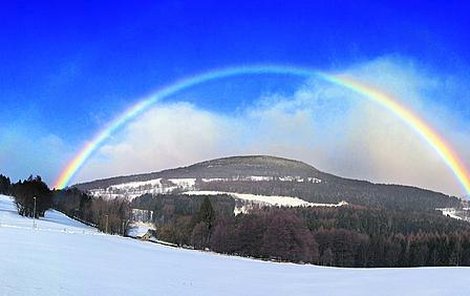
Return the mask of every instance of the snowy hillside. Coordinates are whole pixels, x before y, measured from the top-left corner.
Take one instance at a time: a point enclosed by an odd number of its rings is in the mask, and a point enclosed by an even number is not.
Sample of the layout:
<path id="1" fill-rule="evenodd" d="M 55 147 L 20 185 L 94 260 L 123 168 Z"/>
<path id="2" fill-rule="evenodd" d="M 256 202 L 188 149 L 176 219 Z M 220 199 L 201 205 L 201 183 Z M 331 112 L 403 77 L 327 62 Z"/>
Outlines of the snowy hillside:
<path id="1" fill-rule="evenodd" d="M 262 206 L 309 207 L 313 206 L 332 207 L 347 205 L 348 203 L 344 201 L 335 204 L 327 203 L 312 203 L 293 196 L 265 195 L 220 191 L 198 190 L 205 184 L 216 182 L 263 182 L 276 180 L 280 182 L 291 182 L 315 184 L 321 183 L 320 179 L 311 177 L 289 176 L 274 177 L 270 176 L 238 176 L 229 178 L 201 178 L 198 183 L 196 178 L 175 178 L 169 179 L 159 178 L 146 181 L 130 182 L 121 184 L 117 184 L 104 188 L 91 189 L 87 192 L 94 197 L 101 197 L 110 199 L 117 198 L 126 198 L 130 200 L 145 194 L 166 194 L 179 192 L 189 196 L 204 195 L 229 195 L 238 201 L 234 211 L 235 214 L 244 213 L 256 206 Z"/>
<path id="2" fill-rule="evenodd" d="M 50 210 L 37 224 L 37 229 L 33 229 L 33 220 L 16 215 L 12 201 L 8 197 L 0 196 L 0 272 L 0 290 L 2 295 L 223 295 L 466 295 L 468 291 L 466 282 L 470 275 L 470 268 L 421 268 L 399 269 L 350 269 L 319 267 L 310 265 L 281 264 L 168 247 L 121 237 L 99 234 L 93 229 L 71 220 L 59 213 Z"/>
<path id="3" fill-rule="evenodd" d="M 127 198 L 131 200 L 144 194 L 163 194 L 170 193 L 176 190 L 181 190 L 181 191 L 194 189 L 196 178 L 182 178 L 168 179 L 158 178 L 151 180 L 145 181 L 131 182 L 113 185 L 103 189 L 102 188 L 94 189 L 88 191 L 92 196 L 108 198 Z"/>
<path id="4" fill-rule="evenodd" d="M 236 194 L 248 194 L 260 196 L 287 197 L 313 203 L 337 204 L 342 201 L 359 206 L 386 208 L 394 210 L 399 209 L 408 209 L 414 211 L 427 211 L 439 208 L 461 208 L 463 203 L 461 199 L 436 192 L 408 186 L 385 184 L 376 184 L 366 181 L 349 179 L 322 172 L 310 165 L 299 161 L 271 156 L 253 155 L 220 158 L 206 161 L 183 167 L 148 173 L 107 178 L 71 186 L 96 197 L 111 198 L 121 197 L 131 200 L 144 194 L 179 194 L 190 191 L 230 192 Z M 250 208 L 251 200 L 247 203 L 240 197 L 236 203 Z M 268 204 L 279 203 L 273 199 Z"/>
<path id="5" fill-rule="evenodd" d="M 171 193 L 175 191 L 184 192 L 198 189 L 199 187 L 203 187 L 204 185 L 216 182 L 263 182 L 276 180 L 282 182 L 291 182 L 315 184 L 321 183 L 320 179 L 312 177 L 288 176 L 275 177 L 269 176 L 234 176 L 236 177 L 224 178 L 200 178 L 198 185 L 195 178 L 169 178 L 171 179 L 160 178 L 144 181 L 129 182 L 120 184 L 111 185 L 105 188 L 88 189 L 88 192 L 93 196 L 97 197 L 112 198 L 123 197 L 131 200 L 144 194 L 162 194 Z"/>

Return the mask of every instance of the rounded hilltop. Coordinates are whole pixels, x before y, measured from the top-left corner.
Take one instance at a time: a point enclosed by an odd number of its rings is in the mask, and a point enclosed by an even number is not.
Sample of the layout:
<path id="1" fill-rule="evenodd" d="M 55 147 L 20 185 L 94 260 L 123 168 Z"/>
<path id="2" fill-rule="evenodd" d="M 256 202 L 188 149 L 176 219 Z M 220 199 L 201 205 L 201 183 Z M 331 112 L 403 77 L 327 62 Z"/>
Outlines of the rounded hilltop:
<path id="1" fill-rule="evenodd" d="M 309 176 L 313 177 L 318 175 L 319 171 L 313 167 L 302 162 L 290 159 L 265 155 L 248 155 L 246 156 L 237 156 L 227 157 L 201 162 L 181 169 L 190 174 L 196 173 L 199 177 L 228 177 L 240 175 L 241 176 L 297 176 L 304 177 Z"/>

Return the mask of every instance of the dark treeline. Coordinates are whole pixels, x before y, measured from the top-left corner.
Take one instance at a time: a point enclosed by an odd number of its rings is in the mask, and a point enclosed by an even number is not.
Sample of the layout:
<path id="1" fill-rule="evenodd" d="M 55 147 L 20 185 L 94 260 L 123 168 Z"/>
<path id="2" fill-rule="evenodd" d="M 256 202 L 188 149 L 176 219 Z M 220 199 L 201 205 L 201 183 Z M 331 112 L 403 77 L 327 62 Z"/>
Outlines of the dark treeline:
<path id="1" fill-rule="evenodd" d="M 191 196 L 175 194 L 153 195 L 147 194 L 133 200 L 130 207 L 147 210 L 152 210 L 157 233 L 159 239 L 174 243 L 183 246 L 193 246 L 197 248 L 206 248 L 211 238 L 216 216 L 232 216 L 235 205 L 235 200 L 229 196 L 225 195 L 215 196 Z"/>
<path id="2" fill-rule="evenodd" d="M 0 194 L 2 194 L 7 195 L 11 193 L 12 186 L 10 178 L 1 174 L 0 175 Z"/>
<path id="3" fill-rule="evenodd" d="M 363 181 L 344 179 L 333 176 L 332 175 L 318 183 L 312 182 L 291 182 L 281 181 L 275 178 L 270 181 L 258 181 L 254 182 L 246 181 L 229 181 L 197 182 L 197 186 L 202 190 L 233 192 L 247 193 L 265 195 L 295 196 L 311 202 L 330 203 L 337 203 L 344 200 L 352 204 L 373 207 L 380 207 L 397 210 L 413 210 L 417 209 L 430 210 L 437 208 L 455 207 L 457 208 L 461 206 L 461 200 L 455 197 L 448 196 L 444 194 L 413 187 L 397 185 L 374 184 L 369 182 Z"/>
<path id="4" fill-rule="evenodd" d="M 443 216 L 438 212 L 408 212 L 352 207 L 342 207 L 340 208 L 309 208 L 287 209 L 293 210 L 301 217 L 307 226 L 314 234 L 320 256 L 318 263 L 325 265 L 362 267 L 415 266 L 464 265 L 470 265 L 470 224 Z"/>
<path id="5" fill-rule="evenodd" d="M 209 249 L 222 253 L 284 261 L 303 262 L 334 266 L 359 267 L 435 266 L 444 265 L 470 265 L 470 224 L 443 216 L 437 212 L 430 211 L 426 212 L 398 211 L 349 206 L 336 208 L 313 207 L 309 208 L 266 208 L 254 209 L 249 214 L 232 215 L 235 202 L 230 196 L 190 197 L 183 195 L 146 195 L 132 201 L 132 207 L 153 210 L 159 239 L 200 249 Z"/>
<path id="6" fill-rule="evenodd" d="M 22 180 L 12 184 L 8 177 L 0 175 L 0 194 L 12 195 L 19 214 L 23 216 L 33 217 L 36 212 L 36 218 L 44 217 L 46 211 L 51 208 L 55 208 L 69 216 L 96 227 L 101 231 L 116 234 L 121 234 L 125 235 L 129 229 L 130 208 L 128 200 L 117 199 L 107 200 L 100 198 L 94 198 L 76 189 L 57 190 L 51 191 L 48 187 L 42 180 L 40 176 L 35 177 L 31 176 L 26 180 Z"/>
<path id="7" fill-rule="evenodd" d="M 234 199 L 228 195 L 210 196 L 191 196 L 174 194 L 170 195 L 159 195 L 153 196 L 148 194 L 134 199 L 130 205 L 134 208 L 152 210 L 157 234 L 160 240 L 171 242 L 181 246 L 191 247 L 199 249 L 211 249 L 217 252 L 262 258 L 268 258 L 298 262 L 318 262 L 318 247 L 311 232 L 301 218 L 294 211 L 284 212 L 261 210 L 252 213 L 235 216 L 233 213 L 236 203 Z"/>
<path id="8" fill-rule="evenodd" d="M 71 217 L 96 227 L 101 231 L 114 234 L 126 235 L 129 229 L 130 209 L 129 202 L 124 199 L 107 199 L 92 197 L 84 193 L 77 189 L 73 188 L 72 189 L 58 190 L 54 192 L 53 200 L 54 208 L 62 212 Z"/>
<path id="9" fill-rule="evenodd" d="M 203 203 L 205 197 L 208 197 L 216 211 L 224 215 L 232 215 L 235 205 L 235 200 L 228 195 L 208 196 L 192 196 L 181 194 L 162 194 L 156 195 L 146 194 L 132 200 L 130 206 L 133 208 L 145 210 L 154 210 L 154 218 L 155 222 L 161 222 L 165 223 L 169 221 L 174 221 L 179 216 L 195 215 Z"/>
<path id="10" fill-rule="evenodd" d="M 44 217 L 45 211 L 52 207 L 52 193 L 46 184 L 42 180 L 40 176 L 35 177 L 31 176 L 27 179 L 22 181 L 21 180 L 16 183 L 11 185 L 10 188 L 9 193 L 13 195 L 18 212 L 21 216 L 33 217 L 35 214 L 35 218 Z"/>

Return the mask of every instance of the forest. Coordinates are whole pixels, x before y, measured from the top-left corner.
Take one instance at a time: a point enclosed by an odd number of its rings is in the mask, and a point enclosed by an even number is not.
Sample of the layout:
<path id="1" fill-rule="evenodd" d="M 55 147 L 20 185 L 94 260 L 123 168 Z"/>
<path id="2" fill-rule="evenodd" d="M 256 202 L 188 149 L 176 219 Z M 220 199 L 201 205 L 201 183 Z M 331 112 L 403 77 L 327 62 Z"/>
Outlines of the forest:
<path id="1" fill-rule="evenodd" d="M 190 197 L 183 195 L 145 195 L 133 200 L 131 207 L 153 210 L 158 238 L 182 246 L 200 249 L 208 249 L 221 253 L 245 256 L 271 260 L 310 263 L 332 266 L 357 267 L 453 266 L 470 264 L 470 224 L 444 216 L 436 211 L 404 211 L 358 206 L 347 206 L 336 208 L 313 207 L 290 208 L 265 207 L 254 209 L 245 214 L 233 215 L 235 201 L 227 195 Z"/>
<path id="2" fill-rule="evenodd" d="M 39 218 L 40 217 L 44 217 L 46 211 L 52 207 L 52 193 L 46 184 L 42 180 L 40 176 L 30 176 L 24 180 L 20 180 L 16 183 L 12 183 L 8 177 L 0 175 L 0 194 L 5 194 L 12 195 L 19 215 L 29 217 Z"/>
<path id="3" fill-rule="evenodd" d="M 69 188 L 64 190 L 55 190 L 53 193 L 53 207 L 62 212 L 70 217 L 97 228 L 101 231 L 106 233 L 115 234 L 126 235 L 130 227 L 130 206 L 129 201 L 122 199 L 107 199 L 92 197 L 81 191 L 75 188 Z"/>
<path id="4" fill-rule="evenodd" d="M 337 203 L 343 201 L 353 204 L 371 207 L 379 207 L 397 210 L 409 210 L 422 209 L 431 210 L 436 208 L 457 207 L 461 206 L 461 201 L 457 198 L 440 193 L 409 186 L 379 184 L 375 184 L 365 181 L 340 178 L 332 175 L 325 174 L 322 178 L 323 181 L 319 183 L 305 182 L 287 182 L 276 179 L 269 181 L 259 181 L 255 182 L 237 181 L 197 182 L 197 187 L 202 190 L 246 193 L 266 195 L 295 196 L 308 201 L 320 203 Z"/>

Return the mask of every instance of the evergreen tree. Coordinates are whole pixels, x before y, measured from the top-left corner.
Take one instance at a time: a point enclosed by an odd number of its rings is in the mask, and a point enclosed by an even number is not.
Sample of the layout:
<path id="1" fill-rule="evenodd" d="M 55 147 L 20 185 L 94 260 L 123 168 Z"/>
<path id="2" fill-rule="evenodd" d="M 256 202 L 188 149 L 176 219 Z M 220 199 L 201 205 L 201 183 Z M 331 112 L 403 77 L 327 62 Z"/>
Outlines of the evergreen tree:
<path id="1" fill-rule="evenodd" d="M 203 201 L 199 210 L 197 217 L 197 222 L 204 222 L 209 230 L 209 231 L 212 229 L 216 216 L 214 209 L 210 200 L 209 197 L 206 196 Z"/>
<path id="2" fill-rule="evenodd" d="M 5 176 L 0 174 L 0 194 L 10 194 L 11 188 L 11 182 L 9 178 Z"/>
<path id="3" fill-rule="evenodd" d="M 35 218 L 44 217 L 45 211 L 52 207 L 52 193 L 46 184 L 42 180 L 40 176 L 35 176 L 37 177 L 30 176 L 27 180 L 19 182 L 13 185 L 12 191 L 15 199 L 15 204 L 17 205 L 18 213 L 23 216 L 33 217 L 35 214 Z"/>

